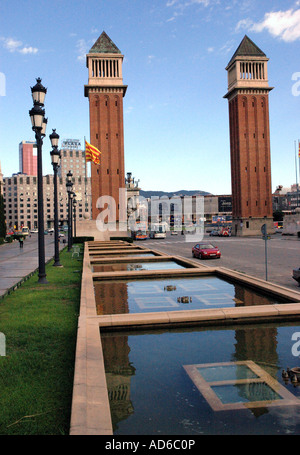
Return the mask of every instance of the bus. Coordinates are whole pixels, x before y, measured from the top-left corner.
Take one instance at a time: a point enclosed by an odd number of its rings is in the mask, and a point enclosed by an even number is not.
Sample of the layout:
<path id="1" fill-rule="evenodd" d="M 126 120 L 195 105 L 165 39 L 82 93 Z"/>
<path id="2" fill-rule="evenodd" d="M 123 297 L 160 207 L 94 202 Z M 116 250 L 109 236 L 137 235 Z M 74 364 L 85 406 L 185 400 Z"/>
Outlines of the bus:
<path id="1" fill-rule="evenodd" d="M 136 223 L 135 225 L 135 229 L 131 231 L 131 238 L 134 240 L 146 240 L 148 239 L 148 235 L 146 227 L 146 225 L 142 223 Z"/>
<path id="2" fill-rule="evenodd" d="M 22 235 L 27 236 L 28 236 L 29 232 L 29 228 L 27 226 L 23 226 L 21 230 L 22 231 Z"/>
<path id="3" fill-rule="evenodd" d="M 160 223 L 155 223 L 151 225 L 150 236 L 150 238 L 166 238 L 167 230 L 168 226 L 166 222 L 162 222 Z"/>

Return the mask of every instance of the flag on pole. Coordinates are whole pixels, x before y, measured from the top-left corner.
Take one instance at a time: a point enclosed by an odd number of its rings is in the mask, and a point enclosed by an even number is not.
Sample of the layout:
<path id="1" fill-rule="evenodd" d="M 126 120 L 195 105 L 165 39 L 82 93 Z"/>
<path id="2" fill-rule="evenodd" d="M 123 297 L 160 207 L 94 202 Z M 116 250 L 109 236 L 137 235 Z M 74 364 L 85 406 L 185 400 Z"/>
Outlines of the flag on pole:
<path id="1" fill-rule="evenodd" d="M 298 141 L 298 156 L 300 159 L 300 141 Z"/>
<path id="2" fill-rule="evenodd" d="M 100 164 L 100 155 L 101 153 L 97 148 L 85 141 L 85 148 L 86 162 L 94 162 L 94 164 Z"/>

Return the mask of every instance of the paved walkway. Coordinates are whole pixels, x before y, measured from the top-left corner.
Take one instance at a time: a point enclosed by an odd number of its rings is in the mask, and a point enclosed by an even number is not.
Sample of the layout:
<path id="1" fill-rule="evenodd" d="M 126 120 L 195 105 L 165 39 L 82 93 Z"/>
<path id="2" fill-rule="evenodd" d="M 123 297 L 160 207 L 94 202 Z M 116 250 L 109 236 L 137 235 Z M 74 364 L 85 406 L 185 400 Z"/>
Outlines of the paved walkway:
<path id="1" fill-rule="evenodd" d="M 25 240 L 23 248 L 20 248 L 18 240 L 10 244 L 7 243 L 0 246 L 0 298 L 5 294 L 25 277 L 34 272 L 38 267 L 38 234 L 32 234 L 31 238 L 29 237 Z M 54 235 L 47 235 L 45 238 L 45 256 L 46 262 L 54 256 Z M 61 243 L 59 247 L 63 248 L 66 244 Z"/>

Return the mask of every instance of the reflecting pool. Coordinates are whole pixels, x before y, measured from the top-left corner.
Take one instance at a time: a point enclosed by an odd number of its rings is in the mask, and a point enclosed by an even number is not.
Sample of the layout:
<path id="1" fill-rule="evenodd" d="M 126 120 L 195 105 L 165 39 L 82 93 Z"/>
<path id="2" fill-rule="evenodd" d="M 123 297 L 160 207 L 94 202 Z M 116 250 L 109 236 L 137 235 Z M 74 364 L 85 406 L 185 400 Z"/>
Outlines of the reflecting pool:
<path id="1" fill-rule="evenodd" d="M 300 434 L 300 387 L 283 381 L 282 369 L 299 365 L 299 358 L 292 355 L 292 335 L 296 332 L 300 332 L 300 326 L 292 324 L 263 324 L 224 328 L 204 329 L 199 328 L 162 331 L 105 333 L 101 336 L 114 433 L 118 435 L 187 435 L 216 434 Z M 187 373 L 187 365 L 193 368 L 196 376 Z M 216 402 L 219 407 L 213 408 Z"/>
<path id="2" fill-rule="evenodd" d="M 182 310 L 259 305 L 264 305 L 284 302 L 280 299 L 265 295 L 249 287 L 236 283 L 230 282 L 214 276 L 203 276 L 201 277 L 188 277 L 159 279 L 96 281 L 94 283 L 96 305 L 98 314 L 116 314 Z"/>
<path id="3" fill-rule="evenodd" d="M 97 252 L 97 257 L 104 258 L 110 258 L 129 257 L 152 257 L 159 256 L 152 253 L 139 253 L 135 252 L 119 253 L 115 253 L 111 252 L 109 253 L 105 253 Z M 91 257 L 94 259 L 94 256 L 96 256 L 96 254 L 93 254 L 95 255 Z"/>
<path id="4" fill-rule="evenodd" d="M 93 272 L 119 271 L 125 271 L 148 270 L 159 270 L 178 269 L 182 269 L 186 267 L 174 261 L 157 261 L 153 262 L 136 262 L 124 263 L 98 264 L 93 264 Z"/>

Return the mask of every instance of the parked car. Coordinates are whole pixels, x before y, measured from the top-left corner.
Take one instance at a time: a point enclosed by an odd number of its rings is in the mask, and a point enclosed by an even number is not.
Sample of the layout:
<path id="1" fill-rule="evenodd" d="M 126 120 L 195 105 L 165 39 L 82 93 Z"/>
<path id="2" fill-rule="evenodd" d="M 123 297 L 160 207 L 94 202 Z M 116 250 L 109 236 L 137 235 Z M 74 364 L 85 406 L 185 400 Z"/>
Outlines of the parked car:
<path id="1" fill-rule="evenodd" d="M 31 232 L 29 233 L 38 233 L 38 229 L 33 229 L 29 231 Z"/>
<path id="2" fill-rule="evenodd" d="M 212 230 L 209 234 L 209 236 L 219 236 L 220 235 L 218 230 Z"/>
<path id="3" fill-rule="evenodd" d="M 209 243 L 197 243 L 192 249 L 192 251 L 193 257 L 201 259 L 210 258 L 219 258 L 221 257 L 221 253 L 218 247 L 215 246 Z"/>

